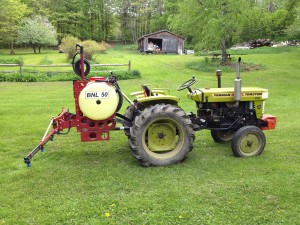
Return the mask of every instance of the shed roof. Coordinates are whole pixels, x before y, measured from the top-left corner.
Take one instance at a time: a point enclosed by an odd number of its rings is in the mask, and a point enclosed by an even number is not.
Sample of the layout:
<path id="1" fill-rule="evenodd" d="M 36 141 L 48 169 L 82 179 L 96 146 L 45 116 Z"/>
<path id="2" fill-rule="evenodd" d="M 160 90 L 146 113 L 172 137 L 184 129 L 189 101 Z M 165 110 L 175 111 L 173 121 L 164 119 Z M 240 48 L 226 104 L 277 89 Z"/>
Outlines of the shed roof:
<path id="1" fill-rule="evenodd" d="M 171 32 L 167 30 L 163 30 L 155 32 L 148 34 L 144 35 L 137 40 L 140 40 L 146 37 L 154 35 L 160 33 L 166 32 L 179 38 L 184 40 L 184 38 Z"/>

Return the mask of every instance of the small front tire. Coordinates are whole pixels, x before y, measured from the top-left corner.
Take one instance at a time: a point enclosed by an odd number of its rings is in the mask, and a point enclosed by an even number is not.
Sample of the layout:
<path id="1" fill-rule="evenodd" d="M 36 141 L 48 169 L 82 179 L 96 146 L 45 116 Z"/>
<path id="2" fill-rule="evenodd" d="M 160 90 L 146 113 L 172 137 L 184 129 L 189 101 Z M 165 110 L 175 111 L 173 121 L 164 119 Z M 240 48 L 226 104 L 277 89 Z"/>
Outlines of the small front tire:
<path id="1" fill-rule="evenodd" d="M 266 139 L 264 134 L 261 129 L 255 126 L 247 126 L 240 128 L 234 135 L 231 144 L 232 150 L 235 156 L 238 157 L 242 157 L 257 156 L 261 154 L 264 149 L 266 143 Z"/>

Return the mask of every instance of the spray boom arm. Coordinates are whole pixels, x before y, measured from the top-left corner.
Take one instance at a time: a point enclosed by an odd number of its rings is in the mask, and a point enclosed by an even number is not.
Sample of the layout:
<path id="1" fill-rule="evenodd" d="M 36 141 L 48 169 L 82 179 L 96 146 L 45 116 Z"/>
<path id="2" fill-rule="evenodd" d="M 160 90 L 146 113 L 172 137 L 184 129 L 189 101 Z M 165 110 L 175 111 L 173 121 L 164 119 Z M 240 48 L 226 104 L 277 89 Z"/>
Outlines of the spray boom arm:
<path id="1" fill-rule="evenodd" d="M 52 118 L 48 127 L 43 137 L 37 146 L 24 158 L 24 162 L 30 167 L 31 165 L 31 161 L 30 161 L 38 151 L 44 152 L 44 147 L 50 139 L 50 141 L 52 141 L 54 137 L 55 134 L 63 134 L 59 132 L 67 128 L 70 130 L 70 128 L 75 126 L 72 119 L 74 118 L 75 114 L 72 114 L 68 112 L 69 111 L 63 108 L 61 113 L 56 117 L 52 117 Z M 49 131 L 51 126 L 51 124 L 53 129 L 49 134 Z"/>

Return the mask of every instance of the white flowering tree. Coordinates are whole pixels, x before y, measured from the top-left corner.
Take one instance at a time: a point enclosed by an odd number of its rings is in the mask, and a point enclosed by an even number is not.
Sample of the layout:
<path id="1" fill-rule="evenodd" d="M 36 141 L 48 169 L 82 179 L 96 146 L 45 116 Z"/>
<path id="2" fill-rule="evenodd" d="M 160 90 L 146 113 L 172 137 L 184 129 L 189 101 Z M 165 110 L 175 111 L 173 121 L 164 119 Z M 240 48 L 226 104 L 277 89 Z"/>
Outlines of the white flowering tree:
<path id="1" fill-rule="evenodd" d="M 37 47 L 40 54 L 41 50 L 41 47 L 52 46 L 58 45 L 57 44 L 57 34 L 55 29 L 52 25 L 48 20 L 47 18 L 40 16 L 35 16 L 31 18 L 24 18 L 21 23 L 22 25 L 20 29 L 18 31 L 18 37 L 17 42 L 20 44 L 27 44 L 33 47 L 34 53 L 36 53 Z"/>

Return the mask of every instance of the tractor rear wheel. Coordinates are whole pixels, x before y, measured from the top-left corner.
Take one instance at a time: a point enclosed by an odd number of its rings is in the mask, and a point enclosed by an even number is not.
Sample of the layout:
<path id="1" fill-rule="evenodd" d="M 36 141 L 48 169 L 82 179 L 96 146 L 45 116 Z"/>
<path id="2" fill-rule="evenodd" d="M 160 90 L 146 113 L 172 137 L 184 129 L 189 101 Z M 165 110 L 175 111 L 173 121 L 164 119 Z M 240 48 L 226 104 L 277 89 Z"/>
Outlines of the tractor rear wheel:
<path id="1" fill-rule="evenodd" d="M 127 107 L 124 115 L 125 117 L 132 120 L 133 122 L 136 115 L 136 108 L 132 105 L 131 105 Z M 124 119 L 123 126 L 126 127 L 131 127 L 132 125 L 133 124 L 129 122 L 125 120 Z M 124 130 L 125 135 L 129 137 L 130 135 L 130 130 Z"/>
<path id="2" fill-rule="evenodd" d="M 235 133 L 235 131 L 233 130 L 211 130 L 211 135 L 215 142 L 219 143 L 223 143 L 226 142 L 231 141 Z"/>
<path id="3" fill-rule="evenodd" d="M 175 106 L 168 104 L 158 104 L 145 109 L 140 115 L 135 118 L 134 124 L 131 129 L 129 143 L 135 158 L 144 166 L 162 166 L 174 164 L 181 162 L 186 159 L 188 154 L 193 149 L 194 134 L 192 122 L 183 110 Z"/>
<path id="4" fill-rule="evenodd" d="M 247 126 L 240 128 L 235 134 L 231 143 L 232 150 L 235 156 L 238 157 L 257 156 L 261 154 L 264 149 L 266 143 L 266 139 L 264 134 L 261 129 L 255 126 Z"/>

